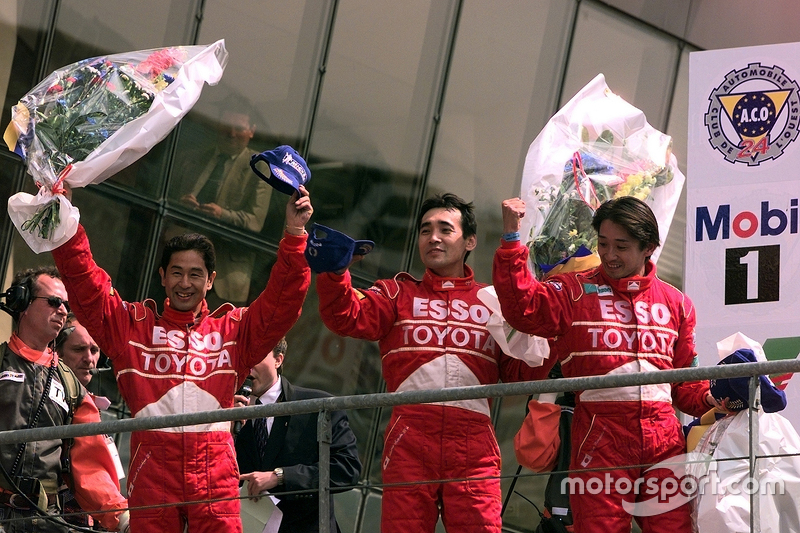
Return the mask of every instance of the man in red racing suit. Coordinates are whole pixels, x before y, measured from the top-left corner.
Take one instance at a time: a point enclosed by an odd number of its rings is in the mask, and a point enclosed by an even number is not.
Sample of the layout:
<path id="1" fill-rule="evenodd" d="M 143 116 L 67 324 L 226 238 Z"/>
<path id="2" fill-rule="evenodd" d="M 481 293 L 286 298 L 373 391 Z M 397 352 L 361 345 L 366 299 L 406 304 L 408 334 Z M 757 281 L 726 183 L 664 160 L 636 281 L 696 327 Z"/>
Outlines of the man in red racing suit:
<path id="1" fill-rule="evenodd" d="M 453 195 L 447 194 L 425 201 L 418 222 L 420 255 L 427 269 L 421 282 L 405 273 L 375 283 L 368 291 L 353 289 L 349 272 L 318 274 L 316 285 L 320 302 L 320 313 L 326 326 L 337 334 L 379 342 L 383 374 L 389 392 L 457 387 L 541 378 L 541 370 L 501 353 L 485 326 L 491 314 L 475 295 L 483 285 L 475 282 L 472 270 L 463 263 L 476 243 L 476 224 L 471 205 Z M 488 399 L 478 399 L 395 407 L 384 437 L 382 468 L 383 484 L 381 529 L 383 533 L 433 532 L 441 511 L 443 523 L 449 533 L 501 532 L 500 455 L 491 421 Z M 447 482 L 424 483 L 433 480 L 460 480 Z"/>
<path id="2" fill-rule="evenodd" d="M 52 252 L 77 317 L 102 349 L 111 358 L 120 391 L 135 418 L 213 410 L 232 407 L 234 394 L 255 364 L 263 360 L 297 320 L 310 282 L 310 271 L 303 255 L 307 236 L 303 228 L 313 211 L 306 190 L 300 187 L 305 196 L 293 195 L 286 207 L 286 231 L 266 288 L 248 308 L 235 308 L 229 303 L 210 313 L 204 298 L 215 278 L 213 244 L 205 237 L 197 234 L 176 236 L 166 244 L 159 271 L 167 294 L 163 315 L 159 315 L 152 299 L 137 304 L 123 301 L 112 285 L 109 276 L 93 260 L 85 232 L 81 226 L 75 236 Z M 239 476 L 229 421 L 132 433 L 128 486 L 132 531 L 183 532 L 187 523 L 189 532 L 241 532 L 238 480 Z"/>
<path id="3" fill-rule="evenodd" d="M 526 206 L 519 198 L 503 201 L 504 237 L 494 259 L 493 280 L 505 320 L 517 330 L 551 339 L 554 356 L 547 367 L 560 360 L 564 377 L 615 375 L 696 366 L 694 338 L 695 311 L 691 300 L 677 289 L 657 278 L 655 264 L 648 259 L 659 243 L 657 220 L 645 203 L 629 196 L 602 204 L 596 213 L 592 224 L 598 232 L 598 251 L 602 265 L 584 272 L 554 275 L 541 284 L 533 277 L 527 265 L 528 248 L 520 244 L 518 230 Z M 573 508 L 575 531 L 630 532 L 632 504 L 660 495 L 646 492 L 651 486 L 660 488 L 671 472 L 663 469 L 648 470 L 649 466 L 686 452 L 680 423 L 674 413 L 673 402 L 682 411 L 697 417 L 715 405 L 705 381 L 578 391 L 572 429 L 570 501 Z M 688 503 L 654 516 L 636 516 L 644 533 L 692 531 Z"/>

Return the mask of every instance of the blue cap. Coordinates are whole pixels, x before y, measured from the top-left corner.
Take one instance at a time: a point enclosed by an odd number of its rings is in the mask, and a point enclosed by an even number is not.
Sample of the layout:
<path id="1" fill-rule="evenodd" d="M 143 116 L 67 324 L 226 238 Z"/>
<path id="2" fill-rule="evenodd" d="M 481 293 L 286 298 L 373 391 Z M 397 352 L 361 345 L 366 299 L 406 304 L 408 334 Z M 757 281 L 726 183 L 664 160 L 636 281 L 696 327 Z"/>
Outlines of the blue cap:
<path id="1" fill-rule="evenodd" d="M 283 145 L 272 150 L 253 155 L 250 162 L 250 166 L 257 175 L 277 190 L 290 196 L 295 192 L 299 192 L 299 187 L 309 182 L 312 175 L 304 159 L 290 146 Z M 256 164 L 260 161 L 268 163 L 271 172 L 268 176 L 259 171 Z"/>
<path id="2" fill-rule="evenodd" d="M 749 377 L 739 377 L 714 380 L 711 381 L 710 390 L 715 399 L 721 401 L 726 398 L 730 398 L 726 407 L 732 411 L 739 411 L 749 408 Z M 761 398 L 761 404 L 764 412 L 771 413 L 783 410 L 787 404 L 785 393 L 776 387 L 768 377 L 759 375 Z M 749 349 L 740 349 L 721 360 L 719 364 L 731 364 L 757 362 L 754 352 Z"/>
<path id="3" fill-rule="evenodd" d="M 306 259 L 311 269 L 316 273 L 333 272 L 343 269 L 349 265 L 354 255 L 366 255 L 374 248 L 374 242 L 369 240 L 355 240 L 343 233 L 319 224 L 314 223 L 308 237 L 305 253 Z"/>

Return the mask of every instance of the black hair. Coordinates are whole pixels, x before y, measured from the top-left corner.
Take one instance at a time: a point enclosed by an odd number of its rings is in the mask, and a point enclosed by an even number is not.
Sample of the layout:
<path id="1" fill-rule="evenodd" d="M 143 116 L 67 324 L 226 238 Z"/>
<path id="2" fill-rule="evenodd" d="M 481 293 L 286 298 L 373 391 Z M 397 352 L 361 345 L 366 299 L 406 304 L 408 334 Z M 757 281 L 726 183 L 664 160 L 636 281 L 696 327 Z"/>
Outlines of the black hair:
<path id="1" fill-rule="evenodd" d="M 43 265 L 33 268 L 29 268 L 15 273 L 13 280 L 6 294 L 12 293 L 15 287 L 24 287 L 24 290 L 18 295 L 24 295 L 26 301 L 22 302 L 18 302 L 15 306 L 9 301 L 10 297 L 7 297 L 6 303 L 13 308 L 18 309 L 18 312 L 11 313 L 13 329 L 16 330 L 18 323 L 21 314 L 38 294 L 39 290 L 38 278 L 43 275 L 56 279 L 61 279 L 60 273 L 54 265 Z"/>
<path id="2" fill-rule="evenodd" d="M 422 205 L 417 220 L 417 231 L 420 231 L 423 218 L 429 210 L 442 208 L 448 210 L 458 210 L 461 214 L 461 230 L 465 239 L 477 234 L 477 221 L 474 212 L 474 204 L 466 201 L 454 194 L 450 193 L 444 193 L 436 195 L 425 200 Z M 466 252 L 464 260 L 469 256 L 470 251 Z"/>
<path id="3" fill-rule="evenodd" d="M 647 204 L 643 201 L 631 196 L 624 196 L 604 202 L 597 210 L 592 221 L 592 227 L 599 233 L 602 222 L 608 220 L 622 226 L 639 244 L 640 250 L 644 250 L 651 243 L 657 248 L 660 244 L 658 222 L 653 212 Z"/>
<path id="4" fill-rule="evenodd" d="M 38 279 L 41 275 L 47 275 L 52 278 L 61 279 L 60 273 L 54 265 L 43 265 L 38 267 L 26 269 L 16 273 L 10 287 L 25 285 L 31 290 L 31 295 L 34 296 L 38 293 L 38 287 L 37 283 Z"/>
<path id="5" fill-rule="evenodd" d="M 199 253 L 202 258 L 209 275 L 215 271 L 216 264 L 215 259 L 215 251 L 213 243 L 205 235 L 194 233 L 175 236 L 170 239 L 164 247 L 161 260 L 161 268 L 166 272 L 173 254 L 182 251 L 193 250 Z"/>

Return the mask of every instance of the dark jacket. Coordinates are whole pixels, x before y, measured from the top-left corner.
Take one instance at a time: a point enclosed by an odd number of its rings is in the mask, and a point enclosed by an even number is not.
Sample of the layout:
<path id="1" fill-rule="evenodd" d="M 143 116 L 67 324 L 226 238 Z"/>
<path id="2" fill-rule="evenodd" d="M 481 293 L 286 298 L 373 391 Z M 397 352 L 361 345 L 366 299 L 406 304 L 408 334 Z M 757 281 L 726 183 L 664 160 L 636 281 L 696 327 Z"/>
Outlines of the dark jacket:
<path id="1" fill-rule="evenodd" d="M 318 462 L 317 419 L 318 413 L 278 417 L 274 420 L 267 444 L 267 449 L 263 457 L 258 449 L 254 433 L 252 420 L 248 420 L 242 428 L 236 441 L 237 458 L 241 474 L 257 471 L 267 472 L 281 466 L 284 471 L 284 484 L 270 491 L 280 499 L 278 506 L 284 514 L 279 532 L 318 532 L 319 501 L 317 492 L 281 497 L 280 493 L 309 489 L 318 489 L 319 471 Z M 346 414 L 342 411 L 334 411 L 331 415 L 332 439 L 330 449 L 330 466 L 331 488 L 352 486 L 358 482 L 361 470 L 355 436 L 349 426 Z M 278 402 L 327 397 L 332 395 L 322 391 L 294 386 L 282 376 L 282 392 Z M 333 502 L 331 497 L 331 533 L 340 531 L 334 515 Z"/>

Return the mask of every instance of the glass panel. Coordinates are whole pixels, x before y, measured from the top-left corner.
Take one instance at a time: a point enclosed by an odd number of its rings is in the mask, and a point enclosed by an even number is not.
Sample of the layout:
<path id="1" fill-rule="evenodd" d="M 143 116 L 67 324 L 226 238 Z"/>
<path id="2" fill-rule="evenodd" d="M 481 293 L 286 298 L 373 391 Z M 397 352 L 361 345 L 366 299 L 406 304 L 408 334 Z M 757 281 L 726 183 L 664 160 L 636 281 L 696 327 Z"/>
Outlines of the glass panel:
<path id="1" fill-rule="evenodd" d="M 428 181 L 428 196 L 440 192 L 452 192 L 476 204 L 479 248 L 469 257 L 478 280 L 489 282 L 491 278 L 491 264 L 496 242 L 502 229 L 500 204 L 502 200 L 519 194 L 520 177 L 528 147 L 555 110 L 561 65 L 564 60 L 569 27 L 574 7 L 573 3 L 554 0 L 518 1 L 497 3 L 465 2 L 462 8 L 441 119 Z M 415 272 L 423 270 L 415 253 Z"/>
<path id="2" fill-rule="evenodd" d="M 537 474 L 526 468 L 520 469 L 515 458 L 514 443 L 514 437 L 519 429 L 525 417 L 528 398 L 523 396 L 503 397 L 499 417 L 495 425 L 503 462 L 501 485 L 501 493 L 504 503 L 513 484 L 514 494 L 509 498 L 507 507 L 503 517 L 503 525 L 533 532 L 540 520 L 537 510 L 528 500 L 532 501 L 540 510 L 544 510 L 544 493 L 549 473 Z M 515 483 L 513 477 L 517 475 Z"/>
<path id="3" fill-rule="evenodd" d="M 355 489 L 349 491 L 333 494 L 334 506 L 336 517 L 341 533 L 355 533 L 355 523 L 358 516 L 358 510 L 361 504 L 362 495 L 360 490 Z"/>
<path id="4" fill-rule="evenodd" d="M 627 18 L 620 18 L 606 8 L 582 1 L 578 14 L 578 19 L 570 52 L 569 63 L 561 99 L 562 106 L 599 73 L 603 73 L 610 89 L 624 99 L 644 112 L 649 123 L 659 130 L 664 131 L 672 84 L 678 57 L 677 41 Z"/>
<path id="5" fill-rule="evenodd" d="M 39 259 L 24 242 L 8 216 L 4 214 L 0 219 L 0 235 L 3 239 L 4 249 L 7 238 L 12 240 L 12 250 L 6 265 L 5 274 L 0 287 L 0 291 L 4 291 L 10 286 L 16 272 L 39 265 L 41 260 L 46 264 L 53 264 L 49 253 Z M 20 183 L 28 182 L 28 191 L 35 193 L 35 189 L 29 176 L 23 176 L 23 164 L 19 159 L 9 155 L 3 155 L 0 159 L 0 197 L 7 198 L 20 190 Z M 9 338 L 12 330 L 12 323 L 11 316 L 4 312 L 0 312 L 0 337 L 4 340 Z"/>
<path id="6" fill-rule="evenodd" d="M 260 233 L 276 242 L 282 237 L 284 210 L 287 197 L 277 194 L 254 174 L 249 166 L 250 155 L 286 143 L 301 151 L 305 145 L 312 100 L 316 91 L 320 50 L 326 30 L 329 2 L 263 2 L 259 0 L 248 0 L 234 3 L 216 2 L 206 5 L 199 38 L 200 42 L 211 42 L 224 37 L 230 55 L 223 79 L 217 87 L 207 87 L 191 113 L 182 120 L 168 197 L 183 207 L 246 231 Z M 231 160 L 224 164 L 222 184 L 217 193 L 201 199 L 200 204 L 214 204 L 222 208 L 221 213 L 213 206 L 201 208 L 185 195 L 197 196 L 214 173 L 216 156 L 221 153 L 231 154 Z"/>
<path id="7" fill-rule="evenodd" d="M 241 231 L 257 233 L 263 229 L 273 189 L 253 172 L 250 166 L 250 158 L 256 152 L 249 146 L 257 126 L 253 120 L 250 110 L 246 108 L 228 108 L 221 111 L 218 122 L 210 125 L 186 120 L 182 125 L 175 160 L 172 166 L 172 177 L 169 197 L 183 209 L 193 211 L 195 215 L 207 217 L 218 223 L 231 226 Z"/>
<path id="8" fill-rule="evenodd" d="M 369 492 L 366 497 L 364 503 L 364 511 L 362 515 L 362 522 L 360 531 L 365 532 L 375 532 L 380 531 L 381 503 L 381 494 L 378 492 Z"/>
<path id="9" fill-rule="evenodd" d="M 602 0 L 607 4 L 612 6 L 678 37 L 682 37 L 689 21 L 690 8 L 694 7 L 691 0 Z M 714 25 L 719 24 L 719 17 L 714 19 Z"/>
<path id="10" fill-rule="evenodd" d="M 669 121 L 666 133 L 673 137 L 673 152 L 677 159 L 679 168 L 686 175 L 688 132 L 689 54 L 697 50 L 686 46 L 681 55 L 681 61 L 672 98 Z M 684 186 L 670 229 L 668 236 L 662 236 L 663 251 L 659 257 L 658 266 L 659 277 L 679 288 L 683 287 L 683 278 L 686 220 L 686 186 Z"/>
<path id="11" fill-rule="evenodd" d="M 143 274 L 147 266 L 148 251 L 155 222 L 155 213 L 127 202 L 109 197 L 99 188 L 89 187 L 73 190 L 73 202 L 80 210 L 81 217 L 80 222 L 84 226 L 90 242 L 94 259 L 110 276 L 115 287 L 125 300 L 137 300 L 140 285 L 147 278 Z"/>
<path id="12" fill-rule="evenodd" d="M 329 14 L 332 4 L 331 0 L 321 1 L 240 0 L 235 2 L 224 1 L 206 2 L 198 40 L 202 43 L 209 43 L 224 38 L 230 55 L 223 79 L 196 107 L 197 111 L 213 120 L 217 118 L 216 110 L 230 104 L 234 99 L 250 103 L 257 111 L 254 120 L 258 126 L 257 135 L 262 135 L 269 149 L 278 144 L 290 144 L 300 150 L 305 142 L 312 102 L 315 98 L 321 49 L 326 40 Z"/>
<path id="13" fill-rule="evenodd" d="M 47 73 L 55 69 L 80 60 L 101 55 L 126 52 L 174 45 L 191 43 L 194 20 L 194 0 L 142 0 L 135 2 L 109 2 L 105 0 L 60 0 L 56 30 Z"/>
<path id="14" fill-rule="evenodd" d="M 800 26 L 797 22 L 798 6 L 796 0 L 773 0 L 769 2 L 768 9 L 753 9 L 753 4 L 748 0 L 707 0 L 691 2 L 685 35 L 686 40 L 705 50 L 796 42 L 800 41 Z M 731 29 L 744 26 L 742 13 L 747 13 L 746 23 L 746 31 L 731 31 Z"/>
<path id="15" fill-rule="evenodd" d="M 21 0 L 16 2 L 10 1 L 0 2 L 0 24 L 3 28 L 0 32 L 0 48 L 4 52 L 0 60 L 0 100 L 3 104 L 0 120 L 0 132 L 4 131 L 10 120 L 11 106 L 15 105 L 23 95 L 33 88 L 41 77 L 41 59 L 45 51 L 43 44 L 46 40 L 48 23 L 53 7 L 53 1 Z M 0 141 L 4 147 L 4 142 Z"/>
<path id="16" fill-rule="evenodd" d="M 372 239 L 378 244 L 367 260 L 360 262 L 357 269 L 370 275 L 391 275 L 407 267 L 404 251 L 421 177 L 425 164 L 434 108 L 453 14 L 452 2 L 416 0 L 406 2 L 342 0 L 338 4 L 337 15 L 322 93 L 315 121 L 311 146 L 312 154 L 313 191 L 316 196 L 316 220 L 358 238 Z"/>

